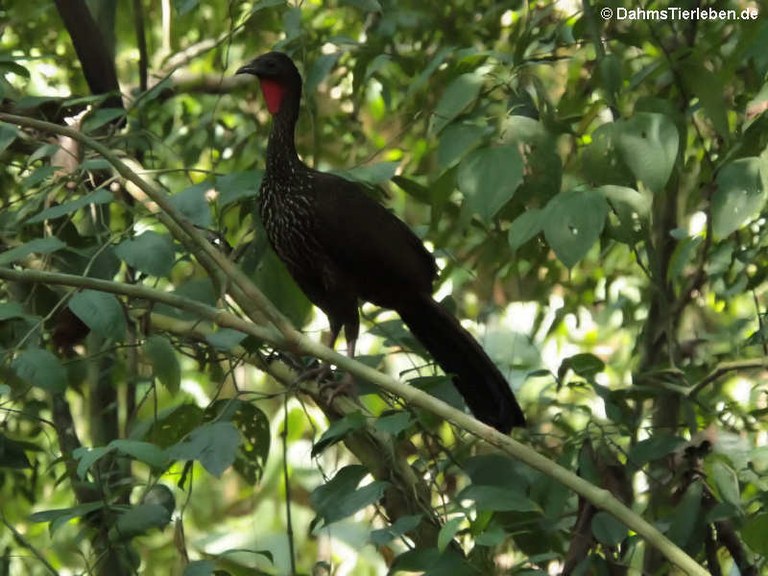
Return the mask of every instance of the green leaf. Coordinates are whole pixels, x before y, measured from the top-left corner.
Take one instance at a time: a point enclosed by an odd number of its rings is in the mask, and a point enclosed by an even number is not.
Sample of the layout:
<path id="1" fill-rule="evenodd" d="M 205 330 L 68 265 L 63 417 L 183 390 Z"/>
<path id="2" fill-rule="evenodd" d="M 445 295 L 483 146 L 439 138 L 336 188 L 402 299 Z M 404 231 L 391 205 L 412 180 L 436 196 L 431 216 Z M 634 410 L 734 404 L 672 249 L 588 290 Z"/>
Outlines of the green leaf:
<path id="1" fill-rule="evenodd" d="M 486 127 L 465 123 L 452 123 L 442 132 L 436 153 L 439 170 L 443 171 L 451 167 L 457 163 L 468 153 L 479 146 L 488 132 L 488 128 Z"/>
<path id="2" fill-rule="evenodd" d="M 617 546 L 627 538 L 628 531 L 625 525 L 607 512 L 599 511 L 594 516 L 591 523 L 591 530 L 596 540 L 607 546 Z"/>
<path id="3" fill-rule="evenodd" d="M 508 231 L 508 242 L 512 250 L 515 251 L 541 232 L 543 228 L 545 214 L 543 210 L 538 208 L 532 208 L 525 211 L 512 222 Z"/>
<path id="4" fill-rule="evenodd" d="M 93 205 L 107 204 L 114 200 L 114 195 L 108 190 L 100 189 L 76 199 L 44 210 L 27 220 L 29 224 L 40 222 L 50 219 L 55 219 L 65 215 L 70 214 L 86 206 Z"/>
<path id="5" fill-rule="evenodd" d="M 133 440 L 121 439 L 116 439 L 109 443 L 108 448 L 116 450 L 136 460 L 144 463 L 153 468 L 162 470 L 167 466 L 168 460 L 166 452 L 162 449 L 152 443 Z"/>
<path id="6" fill-rule="evenodd" d="M 206 196 L 214 187 L 212 183 L 208 182 L 203 182 L 191 186 L 169 197 L 169 202 L 187 218 L 190 222 L 199 227 L 206 229 L 211 227 L 212 219 L 208 200 Z"/>
<path id="7" fill-rule="evenodd" d="M 673 513 L 671 525 L 669 529 L 668 536 L 674 543 L 681 547 L 685 547 L 691 542 L 696 530 L 701 527 L 702 483 L 697 481 L 689 485 L 679 504 Z"/>
<path id="8" fill-rule="evenodd" d="M 744 541 L 754 552 L 763 556 L 768 556 L 768 538 L 765 537 L 768 532 L 768 512 L 751 517 L 745 521 L 741 530 L 741 534 Z"/>
<path id="9" fill-rule="evenodd" d="M 511 199 L 523 180 L 523 161 L 516 147 L 512 146 L 501 146 L 495 147 L 478 149 L 469 155 L 460 163 L 458 171 L 458 187 L 465 196 L 468 209 L 473 213 L 478 214 L 483 221 L 490 222 L 498 212 Z"/>
<path id="10" fill-rule="evenodd" d="M 657 193 L 663 190 L 673 170 L 677 157 L 679 138 L 677 128 L 671 119 L 664 115 L 655 113 L 638 113 L 632 119 L 616 122 L 617 138 L 617 146 L 624 161 L 636 178 L 642 182 L 651 190 Z"/>
<path id="11" fill-rule="evenodd" d="M 32 348 L 22 351 L 14 360 L 11 366 L 13 370 L 21 380 L 28 384 L 42 389 L 51 393 L 62 393 L 66 388 L 66 372 L 56 356 L 47 350 Z"/>
<path id="12" fill-rule="evenodd" d="M 126 329 L 126 322 L 123 309 L 118 299 L 112 294 L 90 290 L 83 290 L 72 297 L 69 303 L 70 310 L 94 332 L 104 337 L 119 341 L 124 340 Z"/>
<path id="13" fill-rule="evenodd" d="M 317 441 L 312 448 L 311 455 L 314 458 L 321 454 L 327 448 L 343 440 L 350 432 L 364 428 L 366 421 L 365 417 L 359 412 L 353 412 L 337 420 L 332 422 Z"/>
<path id="14" fill-rule="evenodd" d="M 56 237 L 48 237 L 44 238 L 38 238 L 0 253 L 0 266 L 4 266 L 25 258 L 31 254 L 35 253 L 40 254 L 46 254 L 54 252 L 66 247 L 66 244 Z"/>
<path id="15" fill-rule="evenodd" d="M 461 500 L 471 500 L 475 502 L 475 506 L 478 510 L 489 511 L 541 512 L 539 506 L 522 493 L 515 490 L 510 487 L 505 487 L 486 485 L 471 485 L 462 491 L 458 497 Z"/>
<path id="16" fill-rule="evenodd" d="M 240 435 L 231 422 L 214 422 L 208 424 L 204 424 L 191 432 L 185 439 L 169 448 L 168 453 L 171 458 L 182 460 L 197 460 L 211 474 L 218 477 L 234 462 L 240 442 Z"/>
<path id="17" fill-rule="evenodd" d="M 765 203 L 765 192 L 760 171 L 760 159 L 755 157 L 740 159 L 726 165 L 717 173 L 716 182 L 716 189 L 712 198 L 712 207 L 713 229 L 714 235 L 718 238 L 726 237 L 752 220 L 759 214 Z"/>
<path id="18" fill-rule="evenodd" d="M 314 509 L 327 525 L 347 517 L 366 507 L 379 501 L 389 483 L 381 481 L 375 481 L 362 487 L 357 488 L 361 481 L 368 473 L 365 467 L 358 465 L 351 465 L 343 468 L 327 483 L 316 488 L 309 497 Z"/>
<path id="19" fill-rule="evenodd" d="M 119 515 L 113 528 L 114 532 L 110 531 L 113 541 L 125 541 L 146 533 L 153 529 L 162 529 L 170 523 L 171 519 L 171 515 L 162 505 L 156 504 L 138 504 L 131 507 L 126 511 Z"/>
<path id="20" fill-rule="evenodd" d="M 167 277 L 170 273 L 175 261 L 175 256 L 173 243 L 169 235 L 150 231 L 146 231 L 137 237 L 124 240 L 115 247 L 115 254 L 128 265 L 146 274 L 157 277 Z"/>
<path id="21" fill-rule="evenodd" d="M 467 73 L 458 77 L 449 84 L 439 101 L 431 118 L 429 130 L 430 134 L 438 134 L 460 114 L 476 101 L 483 84 L 483 77 L 474 73 Z"/>
<path id="22" fill-rule="evenodd" d="M 215 401 L 206 412 L 206 417 L 212 416 L 220 420 L 228 420 L 232 422 L 240 434 L 241 440 L 233 466 L 236 471 L 251 485 L 258 483 L 262 477 L 269 453 L 271 437 L 270 422 L 265 413 L 254 404 L 238 400 L 225 399 Z"/>
<path id="23" fill-rule="evenodd" d="M 103 446 L 99 447 L 89 447 L 81 446 L 73 451 L 73 456 L 76 461 L 78 461 L 77 472 L 78 477 L 83 481 L 86 477 L 88 472 L 93 466 L 97 462 L 106 455 L 112 452 L 112 448 Z"/>
<path id="24" fill-rule="evenodd" d="M 628 460 L 635 467 L 640 468 L 650 462 L 660 460 L 676 450 L 684 443 L 684 440 L 678 437 L 665 434 L 658 434 L 641 441 L 631 447 Z"/>
<path id="25" fill-rule="evenodd" d="M 383 546 L 389 543 L 395 539 L 398 539 L 410 531 L 415 529 L 421 521 L 423 515 L 409 515 L 399 517 L 391 526 L 382 529 L 372 530 L 369 537 L 371 543 L 378 546 Z"/>
<path id="26" fill-rule="evenodd" d="M 28 317 L 23 307 L 18 302 L 2 302 L 0 305 L 0 321 L 23 318 Z"/>
<path id="27" fill-rule="evenodd" d="M 547 241 L 565 267 L 571 268 L 583 258 L 599 238 L 604 226 L 608 211 L 608 206 L 602 194 L 595 190 L 573 190 L 559 193 L 547 205 L 545 209 L 543 230 Z"/>
<path id="28" fill-rule="evenodd" d="M 73 519 L 83 517 L 96 511 L 103 509 L 104 505 L 103 501 L 98 501 L 76 506 L 71 508 L 61 509 L 47 510 L 31 514 L 30 521 L 38 523 L 50 522 L 49 531 L 51 535 L 61 526 Z"/>
<path id="29" fill-rule="evenodd" d="M 737 508 L 741 506 L 741 495 L 738 477 L 735 470 L 720 458 L 712 459 L 709 469 L 709 475 L 716 485 L 719 494 L 722 500 L 733 505 Z"/>
<path id="30" fill-rule="evenodd" d="M 126 111 L 121 108 L 102 108 L 95 111 L 86 116 L 82 126 L 83 132 L 88 133 L 92 132 L 105 125 L 119 118 L 126 116 Z"/>
<path id="31" fill-rule="evenodd" d="M 0 122 L 0 154 L 13 143 L 21 134 L 19 130 L 15 127 L 11 125 L 4 122 Z"/>
<path id="32" fill-rule="evenodd" d="M 689 60 L 679 68 L 688 87 L 698 99 L 705 114 L 709 119 L 720 137 L 727 139 L 730 133 L 729 129 L 725 95 L 727 91 L 722 74 L 717 74 L 711 71 L 700 62 Z"/>
<path id="33" fill-rule="evenodd" d="M 259 170 L 250 170 L 230 173 L 223 176 L 217 176 L 215 180 L 215 188 L 219 193 L 218 202 L 219 206 L 223 207 L 228 205 L 257 195 L 260 187 L 263 176 L 263 172 Z"/>
<path id="34" fill-rule="evenodd" d="M 205 340 L 212 346 L 220 350 L 232 350 L 242 342 L 248 336 L 242 332 L 233 329 L 221 328 L 214 332 L 205 335 Z"/>
<path id="35" fill-rule="evenodd" d="M 189 563 L 184 569 L 183 576 L 211 576 L 215 574 L 216 563 L 210 560 L 197 560 Z"/>
<path id="36" fill-rule="evenodd" d="M 449 546 L 456 534 L 457 534 L 462 523 L 465 522 L 465 518 L 461 517 L 456 517 L 447 521 L 441 528 L 438 535 L 437 548 L 442 552 Z"/>
<path id="37" fill-rule="evenodd" d="M 31 468 L 31 464 L 25 453 L 24 445 L 0 433 L 0 468 L 6 468 L 19 470 Z"/>
<path id="38" fill-rule="evenodd" d="M 348 180 L 368 184 L 380 184 L 392 180 L 401 162 L 393 161 L 391 162 L 383 162 L 342 170 L 332 171 L 336 174 Z"/>
<path id="39" fill-rule="evenodd" d="M 399 411 L 386 414 L 381 416 L 375 421 L 374 425 L 376 429 L 391 435 L 397 435 L 409 428 L 413 422 L 413 418 L 410 412 L 406 411 Z"/>
<path id="40" fill-rule="evenodd" d="M 174 396 L 179 390 L 181 381 L 181 370 L 179 362 L 174 349 L 170 342 L 165 337 L 158 335 L 153 335 L 146 340 L 143 349 L 145 354 L 153 368 L 154 376 L 159 379 L 162 385 Z"/>
<path id="41" fill-rule="evenodd" d="M 605 367 L 605 363 L 597 357 L 592 354 L 586 353 L 580 353 L 563 360 L 558 371 L 558 378 L 562 379 L 568 370 L 572 370 L 577 375 L 587 380 L 592 380 L 595 375 L 603 371 Z"/>

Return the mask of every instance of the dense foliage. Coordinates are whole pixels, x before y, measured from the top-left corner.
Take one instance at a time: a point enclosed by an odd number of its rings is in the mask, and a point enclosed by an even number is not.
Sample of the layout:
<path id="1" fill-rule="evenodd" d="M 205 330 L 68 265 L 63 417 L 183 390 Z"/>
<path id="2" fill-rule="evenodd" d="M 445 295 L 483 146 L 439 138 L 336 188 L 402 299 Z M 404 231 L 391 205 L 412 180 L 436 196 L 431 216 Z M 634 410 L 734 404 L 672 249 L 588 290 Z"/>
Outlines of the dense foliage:
<path id="1" fill-rule="evenodd" d="M 0 506 L 0 574 L 384 574 L 567 573 L 571 574 L 670 573 L 673 554 L 688 554 L 713 574 L 764 572 L 768 555 L 768 388 L 765 380 L 768 219 L 768 12 L 751 2 L 681 3 L 681 7 L 733 10 L 723 18 L 651 18 L 663 3 L 609 3 L 377 0 L 307 2 L 215 0 L 7 2 L 0 6 Z M 270 121 L 254 79 L 232 76 L 238 66 L 270 48 L 286 51 L 300 64 L 306 85 L 296 144 L 307 163 L 363 183 L 414 229 L 437 255 L 442 269 L 437 291 L 498 362 L 527 412 L 529 427 L 512 435 L 530 448 L 511 448 L 462 417 L 426 400 L 404 401 L 363 379 L 364 367 L 338 359 L 337 377 L 356 389 L 350 398 L 300 375 L 328 351 L 317 345 L 328 324 L 297 289 L 268 247 L 254 213 Z M 462 409 L 461 400 L 393 314 L 364 305 L 360 361 Z M 614 497 L 569 485 L 563 467 Z M 645 518 L 669 539 L 633 526 Z M 632 508 L 634 518 L 615 519 L 620 501 Z M 531 449 L 549 459 L 530 468 Z M 298 339 L 281 314 L 310 338 Z"/>

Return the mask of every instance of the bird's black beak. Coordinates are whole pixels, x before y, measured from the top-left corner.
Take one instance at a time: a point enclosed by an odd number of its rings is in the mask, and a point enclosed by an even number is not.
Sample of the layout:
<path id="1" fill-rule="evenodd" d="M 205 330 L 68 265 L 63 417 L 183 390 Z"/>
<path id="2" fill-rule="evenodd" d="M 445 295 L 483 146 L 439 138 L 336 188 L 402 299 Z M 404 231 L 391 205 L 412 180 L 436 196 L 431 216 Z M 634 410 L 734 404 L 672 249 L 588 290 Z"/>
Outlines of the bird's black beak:
<path id="1" fill-rule="evenodd" d="M 259 73 L 258 66 L 253 62 L 251 62 L 239 68 L 235 73 L 235 75 L 246 74 L 250 74 L 258 77 L 258 71 Z"/>

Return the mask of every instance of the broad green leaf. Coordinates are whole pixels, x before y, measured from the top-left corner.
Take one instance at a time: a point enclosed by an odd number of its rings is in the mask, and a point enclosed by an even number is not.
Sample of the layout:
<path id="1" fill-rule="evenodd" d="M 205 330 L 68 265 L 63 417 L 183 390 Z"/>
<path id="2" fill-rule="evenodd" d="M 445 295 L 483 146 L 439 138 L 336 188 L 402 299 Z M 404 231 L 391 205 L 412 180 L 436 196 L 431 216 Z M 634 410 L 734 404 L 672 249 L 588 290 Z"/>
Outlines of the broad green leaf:
<path id="1" fill-rule="evenodd" d="M 242 342 L 248 336 L 244 333 L 233 329 L 221 328 L 214 332 L 205 335 L 205 340 L 212 346 L 220 350 L 232 350 Z"/>
<path id="2" fill-rule="evenodd" d="M 103 446 L 97 447 L 88 447 L 82 446 L 74 450 L 73 455 L 74 459 L 78 461 L 77 472 L 78 477 L 82 480 L 85 479 L 89 471 L 94 465 L 97 462 L 106 455 L 112 452 L 112 448 Z"/>
<path id="3" fill-rule="evenodd" d="M 654 113 L 638 113 L 632 118 L 616 123 L 617 146 L 624 161 L 636 178 L 642 182 L 652 191 L 656 193 L 661 192 L 668 181 L 676 162 L 679 144 L 679 137 L 677 129 L 673 121 L 665 115 Z"/>
<path id="4" fill-rule="evenodd" d="M 170 523 L 171 519 L 171 514 L 162 506 L 158 504 L 138 504 L 131 507 L 126 511 L 119 515 L 113 529 L 109 531 L 114 541 L 125 541 L 146 533 L 153 529 L 162 529 Z"/>
<path id="5" fill-rule="evenodd" d="M 104 506 L 103 501 L 98 501 L 76 506 L 71 508 L 61 509 L 47 510 L 31 514 L 30 521 L 39 523 L 50 522 L 49 531 L 51 535 L 60 527 L 66 524 L 73 519 L 83 517 L 96 511 L 101 510 Z"/>
<path id="6" fill-rule="evenodd" d="M 19 130 L 15 127 L 11 125 L 4 122 L 0 122 L 0 153 L 10 146 L 20 134 Z"/>
<path id="7" fill-rule="evenodd" d="M 712 197 L 712 205 L 713 231 L 716 237 L 721 238 L 726 237 L 752 220 L 759 214 L 765 203 L 766 197 L 760 170 L 760 160 L 754 157 L 740 159 L 726 165 L 718 173 L 716 179 L 716 189 Z"/>
<path id="8" fill-rule="evenodd" d="M 124 340 L 126 329 L 126 323 L 124 311 L 118 299 L 112 294 L 90 290 L 83 290 L 72 297 L 69 303 L 70 310 L 94 332 L 104 337 L 119 341 Z"/>
<path id="9" fill-rule="evenodd" d="M 722 74 L 713 72 L 700 62 L 687 61 L 685 65 L 680 67 L 680 71 L 688 87 L 698 99 L 705 114 L 709 119 L 720 137 L 727 139 L 730 133 L 729 129 L 725 95 L 727 91 Z"/>
<path id="10" fill-rule="evenodd" d="M 391 435 L 397 435 L 409 428 L 413 422 L 413 419 L 411 413 L 407 411 L 398 411 L 380 416 L 375 422 L 374 426 L 376 429 Z"/>
<path id="11" fill-rule="evenodd" d="M 88 133 L 92 132 L 105 125 L 113 121 L 126 115 L 126 111 L 121 108 L 102 108 L 90 113 L 86 116 L 82 126 L 83 132 Z"/>
<path id="12" fill-rule="evenodd" d="M 160 335 L 153 335 L 148 338 L 145 343 L 143 349 L 146 356 L 152 366 L 154 375 L 158 378 L 162 385 L 173 395 L 177 393 L 180 387 L 181 379 L 181 370 L 179 362 L 174 349 L 170 342 L 164 337 Z"/>
<path id="13" fill-rule="evenodd" d="M 591 526 L 592 533 L 597 541 L 607 546 L 617 546 L 628 537 L 628 531 L 625 525 L 607 512 L 598 511 L 592 519 Z"/>
<path id="14" fill-rule="evenodd" d="M 573 190 L 559 193 L 546 205 L 543 227 L 545 238 L 559 259 L 566 267 L 571 268 L 583 258 L 599 238 L 604 226 L 608 211 L 608 206 L 602 194 L 595 190 Z"/>
<path id="15" fill-rule="evenodd" d="M 741 530 L 741 534 L 746 544 L 755 552 L 763 556 L 768 556 L 768 538 L 765 537 L 768 532 L 768 513 L 763 513 L 749 518 L 745 521 Z"/>
<path id="16" fill-rule="evenodd" d="M 51 393 L 62 393 L 66 387 L 66 372 L 56 356 L 47 350 L 32 348 L 22 351 L 14 360 L 11 366 L 13 370 L 22 381 Z"/>
<path id="17" fill-rule="evenodd" d="M 134 238 L 130 238 L 123 241 L 115 247 L 115 254 L 128 265 L 146 274 L 157 277 L 165 277 L 169 275 L 173 266 L 175 259 L 173 243 L 169 235 L 150 231 L 146 231 Z"/>
<path id="18" fill-rule="evenodd" d="M 108 190 L 100 189 L 76 199 L 44 210 L 27 220 L 27 223 L 35 223 L 50 219 L 55 219 L 65 215 L 70 214 L 88 205 L 97 205 L 111 203 L 114 199 L 114 195 Z"/>
<path id="19" fill-rule="evenodd" d="M 133 440 L 121 439 L 116 439 L 109 443 L 108 448 L 116 450 L 136 460 L 144 463 L 156 469 L 162 469 L 166 467 L 167 463 L 167 456 L 164 450 L 151 443 Z"/>
<path id="20" fill-rule="evenodd" d="M 370 184 L 380 184 L 391 180 L 394 176 L 400 163 L 396 161 L 391 162 L 383 162 L 342 170 L 332 171 L 336 174 L 348 180 Z"/>
<path id="21" fill-rule="evenodd" d="M 382 546 L 387 544 L 393 540 L 398 539 L 408 532 L 415 529 L 421 521 L 423 515 L 410 515 L 399 517 L 391 526 L 381 529 L 371 531 L 369 539 L 375 545 Z"/>
<path id="22" fill-rule="evenodd" d="M 668 532 L 668 536 L 674 543 L 683 548 L 690 543 L 696 531 L 701 527 L 702 497 L 702 486 L 701 482 L 697 481 L 690 484 L 686 490 L 672 517 L 672 522 Z"/>
<path id="23" fill-rule="evenodd" d="M 490 222 L 500 209 L 511 199 L 523 180 L 523 161 L 516 147 L 512 146 L 501 146 L 489 148 L 481 148 L 471 153 L 460 163 L 458 171 L 458 187 L 465 196 L 467 208 L 473 213 L 478 214 L 483 221 Z"/>
<path id="24" fill-rule="evenodd" d="M 54 252 L 66 247 L 66 244 L 56 237 L 46 237 L 32 240 L 22 245 L 10 249 L 0 253 L 0 266 L 4 266 L 22 259 L 34 253 L 41 254 L 46 254 Z"/>
<path id="25" fill-rule="evenodd" d="M 30 468 L 31 464 L 27 456 L 22 444 L 0 433 L 0 468 L 4 468 L 20 470 Z"/>
<path id="26" fill-rule="evenodd" d="M 474 124 L 460 123 L 452 123 L 446 127 L 440 137 L 436 155 L 438 165 L 441 171 L 448 169 L 457 163 L 468 153 L 479 146 L 488 132 L 488 128 Z"/>
<path id="27" fill-rule="evenodd" d="M 186 565 L 182 576 L 213 576 L 215 573 L 216 564 L 210 560 L 195 560 Z"/>
<path id="28" fill-rule="evenodd" d="M 271 439 L 270 422 L 266 415 L 256 404 L 233 399 L 222 399 L 213 403 L 206 413 L 206 417 L 213 417 L 220 420 L 230 420 L 240 434 L 241 439 L 233 467 L 249 484 L 254 485 L 260 481 L 268 458 Z"/>
<path id="29" fill-rule="evenodd" d="M 310 500 L 314 509 L 327 525 L 347 517 L 366 507 L 379 501 L 388 485 L 385 481 L 375 481 L 362 487 L 358 487 L 361 481 L 368 473 L 365 467 L 358 465 L 350 465 L 339 470 L 333 479 L 315 489 L 310 496 Z"/>
<path id="30" fill-rule="evenodd" d="M 457 498 L 463 500 L 471 500 L 475 502 L 475 506 L 478 510 L 489 511 L 540 512 L 539 506 L 522 493 L 508 487 L 485 485 L 471 485 L 461 492 Z"/>
<path id="31" fill-rule="evenodd" d="M 628 460 L 634 466 L 639 468 L 650 462 L 659 460 L 665 457 L 679 448 L 685 442 L 680 437 L 663 434 L 658 434 L 641 441 L 631 447 Z"/>
<path id="32" fill-rule="evenodd" d="M 525 211 L 512 222 L 508 231 L 508 242 L 512 250 L 515 251 L 541 232 L 543 228 L 544 218 L 545 215 L 543 210 L 538 208 L 530 208 Z"/>
<path id="33" fill-rule="evenodd" d="M 362 429 L 365 425 L 366 421 L 365 417 L 359 412 L 353 412 L 331 423 L 314 445 L 311 453 L 312 457 L 316 457 L 321 454 L 327 448 L 343 440 L 351 432 Z"/>
<path id="34" fill-rule="evenodd" d="M 0 321 L 18 318 L 25 318 L 27 315 L 23 307 L 18 302 L 2 302 L 0 305 Z"/>
<path id="35" fill-rule="evenodd" d="M 593 379 L 595 375 L 603 371 L 605 367 L 605 363 L 597 357 L 589 353 L 581 353 L 564 359 L 558 371 L 558 378 L 562 379 L 568 370 L 572 370 L 577 375 L 588 380 Z"/>
<path id="36" fill-rule="evenodd" d="M 438 550 L 444 551 L 453 540 L 460 528 L 462 523 L 465 522 L 465 518 L 461 517 L 455 517 L 444 523 L 439 532 L 437 544 Z"/>
<path id="37" fill-rule="evenodd" d="M 214 189 L 214 185 L 210 182 L 203 182 L 191 186 L 169 197 L 169 202 L 187 218 L 190 222 L 199 227 L 206 229 L 211 227 L 212 221 L 211 213 L 207 196 Z"/>
<path id="38" fill-rule="evenodd" d="M 458 77 L 449 84 L 439 101 L 432 116 L 429 130 L 430 134 L 438 134 L 460 114 L 476 101 L 483 84 L 483 77 L 474 73 L 467 73 Z"/>
<path id="39" fill-rule="evenodd" d="M 708 468 L 709 476 L 714 482 L 721 498 L 724 502 L 729 503 L 736 507 L 741 507 L 741 495 L 738 477 L 735 470 L 721 458 L 714 458 Z"/>
<path id="40" fill-rule="evenodd" d="M 172 458 L 182 460 L 197 460 L 211 474 L 218 477 L 234 463 L 240 443 L 240 435 L 231 422 L 214 422 L 212 423 L 204 424 L 194 430 L 183 440 L 168 449 L 168 455 Z"/>
<path id="41" fill-rule="evenodd" d="M 215 180 L 215 189 L 219 192 L 218 201 L 219 206 L 223 207 L 246 198 L 257 196 L 262 180 L 263 172 L 259 170 L 250 170 L 248 171 L 233 172 L 222 176 L 217 176 Z"/>

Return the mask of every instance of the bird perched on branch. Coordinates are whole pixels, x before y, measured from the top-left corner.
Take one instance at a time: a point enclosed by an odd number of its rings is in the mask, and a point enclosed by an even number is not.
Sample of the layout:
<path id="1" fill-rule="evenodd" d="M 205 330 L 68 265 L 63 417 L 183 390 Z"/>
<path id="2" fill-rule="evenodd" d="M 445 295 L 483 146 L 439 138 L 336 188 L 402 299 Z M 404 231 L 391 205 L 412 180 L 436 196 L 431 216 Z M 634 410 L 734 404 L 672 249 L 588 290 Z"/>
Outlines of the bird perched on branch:
<path id="1" fill-rule="evenodd" d="M 525 423 L 524 415 L 506 380 L 481 347 L 450 313 L 432 298 L 432 286 L 437 274 L 435 260 L 418 238 L 404 223 L 366 194 L 360 185 L 337 176 L 311 169 L 300 160 L 295 147 L 294 135 L 301 99 L 302 79 L 292 60 L 280 51 L 262 55 L 237 70 L 237 74 L 250 74 L 257 77 L 273 122 L 267 148 L 266 169 L 261 185 L 259 201 L 260 216 L 271 244 L 301 289 L 329 317 L 332 348 L 343 327 L 348 344 L 349 355 L 353 356 L 359 331 L 358 304 L 363 301 L 394 310 L 452 380 L 476 418 L 504 433 Z"/>

